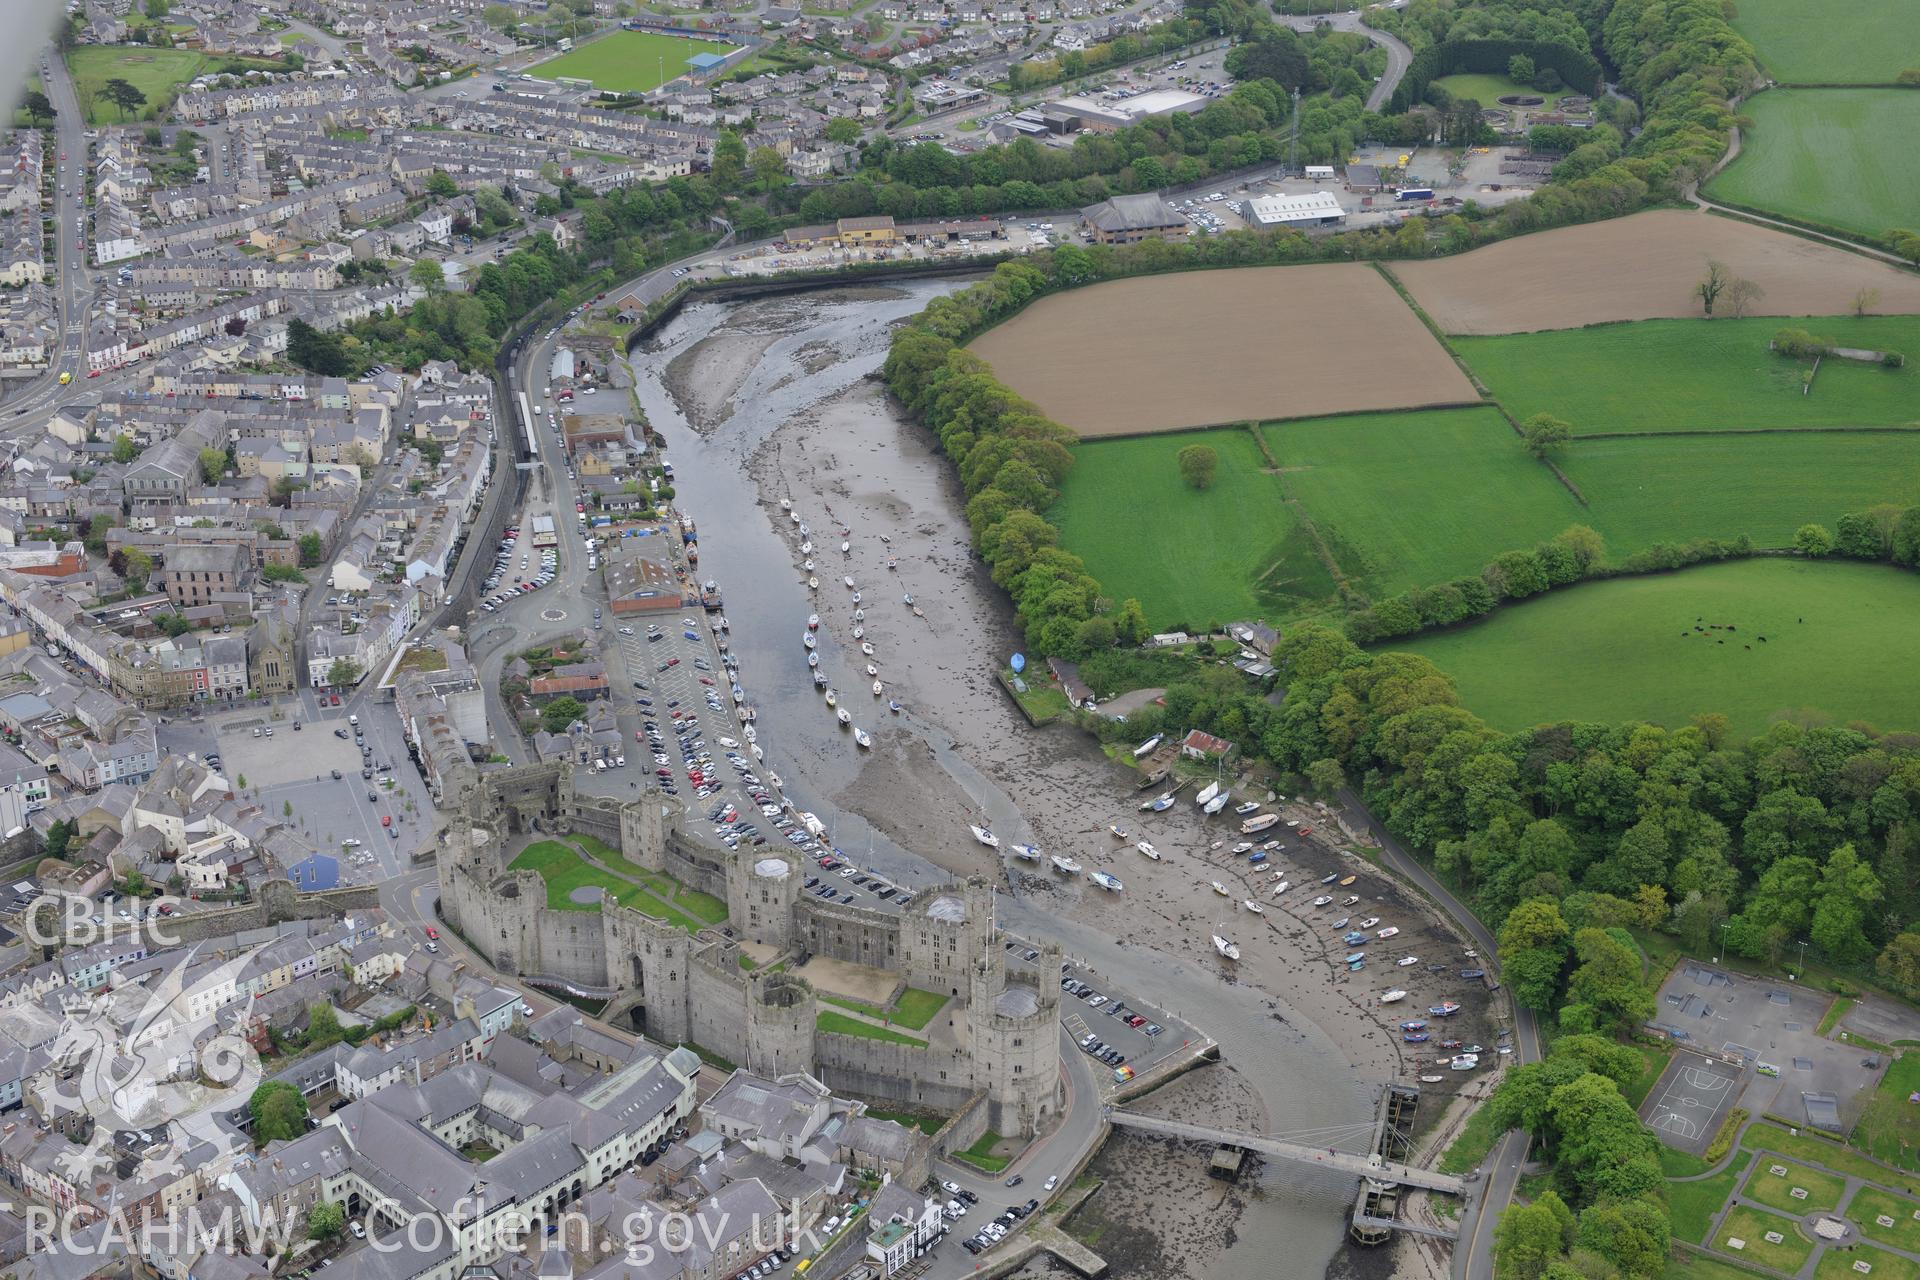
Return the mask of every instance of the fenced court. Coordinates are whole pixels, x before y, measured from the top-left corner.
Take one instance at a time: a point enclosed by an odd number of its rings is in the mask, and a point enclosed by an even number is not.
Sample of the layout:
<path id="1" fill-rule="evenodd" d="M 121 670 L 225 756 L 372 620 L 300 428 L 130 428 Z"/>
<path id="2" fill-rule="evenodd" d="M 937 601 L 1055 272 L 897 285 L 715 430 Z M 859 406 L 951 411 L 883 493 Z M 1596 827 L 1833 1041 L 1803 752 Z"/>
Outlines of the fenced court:
<path id="1" fill-rule="evenodd" d="M 1698 1154 L 1711 1142 L 1725 1113 L 1731 1108 L 1738 1093 L 1739 1074 L 1732 1066 L 1681 1052 L 1676 1057 L 1650 1095 L 1645 1122 L 1671 1146 Z"/>

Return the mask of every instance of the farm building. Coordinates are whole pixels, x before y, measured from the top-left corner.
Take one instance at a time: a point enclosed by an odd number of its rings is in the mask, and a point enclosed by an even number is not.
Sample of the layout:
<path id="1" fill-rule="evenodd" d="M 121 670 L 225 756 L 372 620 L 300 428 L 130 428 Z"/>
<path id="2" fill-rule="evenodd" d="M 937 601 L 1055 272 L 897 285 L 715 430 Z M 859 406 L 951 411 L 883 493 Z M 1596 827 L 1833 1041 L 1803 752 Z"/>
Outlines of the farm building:
<path id="1" fill-rule="evenodd" d="M 1155 193 L 1118 196 L 1085 208 L 1081 212 L 1094 240 L 1103 244 L 1128 244 L 1152 238 L 1171 239 L 1185 238 L 1189 229 L 1186 220 L 1176 213 Z"/>
<path id="2" fill-rule="evenodd" d="M 1262 229 L 1332 224 L 1342 221 L 1347 214 L 1331 192 L 1317 191 L 1299 195 L 1273 195 L 1249 198 L 1242 205 L 1243 214 L 1250 225 Z"/>

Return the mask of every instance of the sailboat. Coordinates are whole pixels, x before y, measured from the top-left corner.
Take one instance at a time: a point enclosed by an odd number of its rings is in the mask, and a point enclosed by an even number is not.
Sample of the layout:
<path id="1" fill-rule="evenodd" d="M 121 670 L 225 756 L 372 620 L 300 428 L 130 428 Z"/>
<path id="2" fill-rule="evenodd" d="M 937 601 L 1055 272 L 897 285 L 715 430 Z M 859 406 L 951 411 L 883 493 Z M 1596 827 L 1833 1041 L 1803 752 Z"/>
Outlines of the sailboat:
<path id="1" fill-rule="evenodd" d="M 811 630 L 803 634 L 803 643 L 804 647 L 810 650 L 815 648 L 817 642 L 815 636 Z"/>
<path id="2" fill-rule="evenodd" d="M 819 582 L 817 577 L 809 577 L 807 583 L 809 590 L 817 591 L 819 586 Z"/>
<path id="3" fill-rule="evenodd" d="M 852 602 L 858 605 L 861 603 L 862 597 L 860 592 L 857 589 L 853 591 L 851 598 Z"/>
<path id="4" fill-rule="evenodd" d="M 1277 898 L 1286 892 L 1292 887 L 1290 881 L 1282 880 L 1272 889 L 1270 896 Z"/>
<path id="5" fill-rule="evenodd" d="M 1000 843 L 999 838 L 986 828 L 971 824 L 968 829 L 979 843 L 990 848 L 997 848 Z"/>
<path id="6" fill-rule="evenodd" d="M 819 656 L 817 652 L 809 652 L 807 656 L 807 660 L 810 667 L 817 669 L 819 662 Z"/>
<path id="7" fill-rule="evenodd" d="M 838 695 L 833 689 L 828 688 L 825 694 L 825 702 L 828 707 L 836 707 L 838 700 Z"/>
<path id="8" fill-rule="evenodd" d="M 843 541 L 840 548 L 843 555 L 846 555 L 850 553 L 850 542 Z"/>
<path id="9" fill-rule="evenodd" d="M 869 662 L 866 668 L 866 673 L 871 677 L 878 677 L 878 669 L 876 664 Z"/>
<path id="10" fill-rule="evenodd" d="M 871 688 L 873 696 L 879 699 L 883 694 L 883 687 L 882 682 L 877 679 L 873 681 Z"/>
<path id="11" fill-rule="evenodd" d="M 1203 806 L 1203 813 L 1210 816 L 1218 813 L 1223 809 L 1230 799 L 1229 795 L 1223 792 L 1212 799 Z"/>
<path id="12" fill-rule="evenodd" d="M 1151 860 L 1161 860 L 1161 855 L 1151 843 L 1143 840 L 1136 844 L 1136 849 Z"/>
<path id="13" fill-rule="evenodd" d="M 788 512 L 791 522 L 796 525 L 801 524 L 801 520 L 797 512 L 793 511 L 789 508 Z"/>
<path id="14" fill-rule="evenodd" d="M 863 608 L 856 608 L 854 615 L 854 622 L 863 624 L 865 615 Z"/>
<path id="15" fill-rule="evenodd" d="M 810 537 L 810 530 L 808 525 L 803 521 L 799 521 L 796 515 L 796 522 L 798 525 L 799 531 L 803 538 Z"/>
<path id="16" fill-rule="evenodd" d="M 1144 757 L 1160 745 L 1163 735 L 1156 734 L 1145 741 L 1135 748 L 1132 753 L 1135 759 Z"/>
<path id="17" fill-rule="evenodd" d="M 895 714 L 900 714 L 903 710 L 903 705 L 896 700 L 890 699 L 888 703 L 889 711 Z"/>
<path id="18" fill-rule="evenodd" d="M 872 742 L 870 735 L 863 729 L 856 727 L 854 730 L 854 737 L 857 744 L 863 748 L 871 748 Z"/>
<path id="19" fill-rule="evenodd" d="M 815 569 L 815 562 L 809 557 L 803 561 L 803 569 L 811 574 Z"/>
<path id="20" fill-rule="evenodd" d="M 850 575 L 843 578 L 844 585 L 850 590 L 854 588 L 854 580 Z"/>
<path id="21" fill-rule="evenodd" d="M 1011 849 L 1020 859 L 1037 862 L 1041 860 L 1043 856 L 1042 851 L 1030 843 L 1014 844 Z"/>
<path id="22" fill-rule="evenodd" d="M 1257 915 L 1264 915 L 1266 909 L 1250 898 L 1243 901 L 1243 907 L 1247 910 Z"/>
<path id="23" fill-rule="evenodd" d="M 1082 866 L 1075 860 L 1065 855 L 1052 855 L 1050 860 L 1055 869 L 1067 874 L 1077 874 L 1082 870 Z"/>
<path id="24" fill-rule="evenodd" d="M 812 676 L 813 682 L 816 688 L 825 688 L 827 684 L 827 678 L 825 674 L 815 669 Z"/>
<path id="25" fill-rule="evenodd" d="M 1212 890 L 1221 897 L 1230 897 L 1230 892 L 1225 885 L 1218 881 L 1210 882 Z"/>
<path id="26" fill-rule="evenodd" d="M 1408 993 L 1404 990 L 1396 988 L 1384 992 L 1379 998 L 1379 1002 L 1383 1004 L 1395 1003 L 1405 998 Z"/>
<path id="27" fill-rule="evenodd" d="M 803 555 L 811 555 L 813 548 L 810 541 L 803 541 L 800 548 Z"/>
<path id="28" fill-rule="evenodd" d="M 1212 944 L 1217 953 L 1224 958 L 1235 961 L 1240 959 L 1240 950 L 1236 944 L 1214 932 L 1211 936 Z"/>
<path id="29" fill-rule="evenodd" d="M 875 653 L 875 649 L 870 641 L 861 641 L 860 648 L 863 656 L 872 657 Z"/>
<path id="30" fill-rule="evenodd" d="M 914 599 L 912 593 L 905 593 L 903 596 L 903 602 L 910 607 L 914 605 Z"/>
<path id="31" fill-rule="evenodd" d="M 1124 887 L 1123 882 L 1103 870 L 1090 873 L 1091 880 L 1100 887 L 1116 893 L 1123 891 Z"/>
<path id="32" fill-rule="evenodd" d="M 1196 805 L 1203 808 L 1220 793 L 1220 783 L 1216 781 L 1209 784 L 1194 797 Z"/>
<path id="33" fill-rule="evenodd" d="M 851 716 L 850 711 L 843 707 L 836 712 L 837 719 L 843 727 L 851 724 Z"/>
<path id="34" fill-rule="evenodd" d="M 779 505 L 782 510 L 790 513 L 792 510 L 792 504 L 791 500 L 787 498 L 780 499 Z"/>

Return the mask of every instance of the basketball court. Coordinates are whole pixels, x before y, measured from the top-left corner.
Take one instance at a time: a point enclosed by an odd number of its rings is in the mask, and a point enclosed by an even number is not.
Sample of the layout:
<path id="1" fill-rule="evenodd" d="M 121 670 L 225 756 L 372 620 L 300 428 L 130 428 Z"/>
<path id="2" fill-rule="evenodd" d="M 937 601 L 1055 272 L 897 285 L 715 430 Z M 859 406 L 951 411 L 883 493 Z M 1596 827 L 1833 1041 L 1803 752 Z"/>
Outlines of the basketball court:
<path id="1" fill-rule="evenodd" d="M 1740 1072 L 1736 1067 L 1683 1052 L 1678 1053 L 1651 1093 L 1643 1119 L 1669 1146 L 1699 1154 L 1711 1143 L 1720 1123 L 1740 1091 Z"/>

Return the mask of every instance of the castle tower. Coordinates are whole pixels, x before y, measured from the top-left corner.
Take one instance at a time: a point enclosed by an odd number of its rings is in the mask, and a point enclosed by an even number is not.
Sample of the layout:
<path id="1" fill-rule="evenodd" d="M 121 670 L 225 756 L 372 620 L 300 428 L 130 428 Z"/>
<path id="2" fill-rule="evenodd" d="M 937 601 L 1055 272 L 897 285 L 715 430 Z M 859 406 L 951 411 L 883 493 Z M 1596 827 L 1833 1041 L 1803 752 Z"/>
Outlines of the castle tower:
<path id="1" fill-rule="evenodd" d="M 746 1066 L 760 1074 L 775 1078 L 786 1073 L 816 1071 L 814 1034 L 818 1015 L 818 1001 L 810 984 L 790 974 L 757 975 L 749 977 L 746 1004 L 748 1028 Z"/>
<path id="2" fill-rule="evenodd" d="M 647 870 L 657 872 L 665 870 L 666 829 L 669 817 L 675 809 L 664 795 L 655 792 L 622 806 L 620 813 L 621 850 L 625 857 Z"/>
<path id="3" fill-rule="evenodd" d="M 602 910 L 608 984 L 622 991 L 621 1004 L 642 1007 L 646 1034 L 666 1043 L 679 1043 L 693 1038 L 690 999 L 692 951 L 697 944 L 683 930 L 666 921 L 657 920 L 626 907 L 609 905 Z"/>
<path id="4" fill-rule="evenodd" d="M 729 918 L 739 936 L 755 943 L 783 949 L 792 944 L 796 927 L 796 905 L 805 876 L 797 853 L 765 847 L 746 846 L 728 856 L 727 899 Z"/>
<path id="5" fill-rule="evenodd" d="M 970 974 L 970 1014 L 976 1086 L 988 1092 L 992 1128 L 1003 1134 L 1034 1135 L 1058 1112 L 1059 1038 L 1059 990 L 1043 976 L 1057 972 L 1061 954 L 1057 945 L 1046 944 L 1037 963 L 1042 980 L 1010 980 L 1002 950 L 993 947 L 976 959 Z"/>

